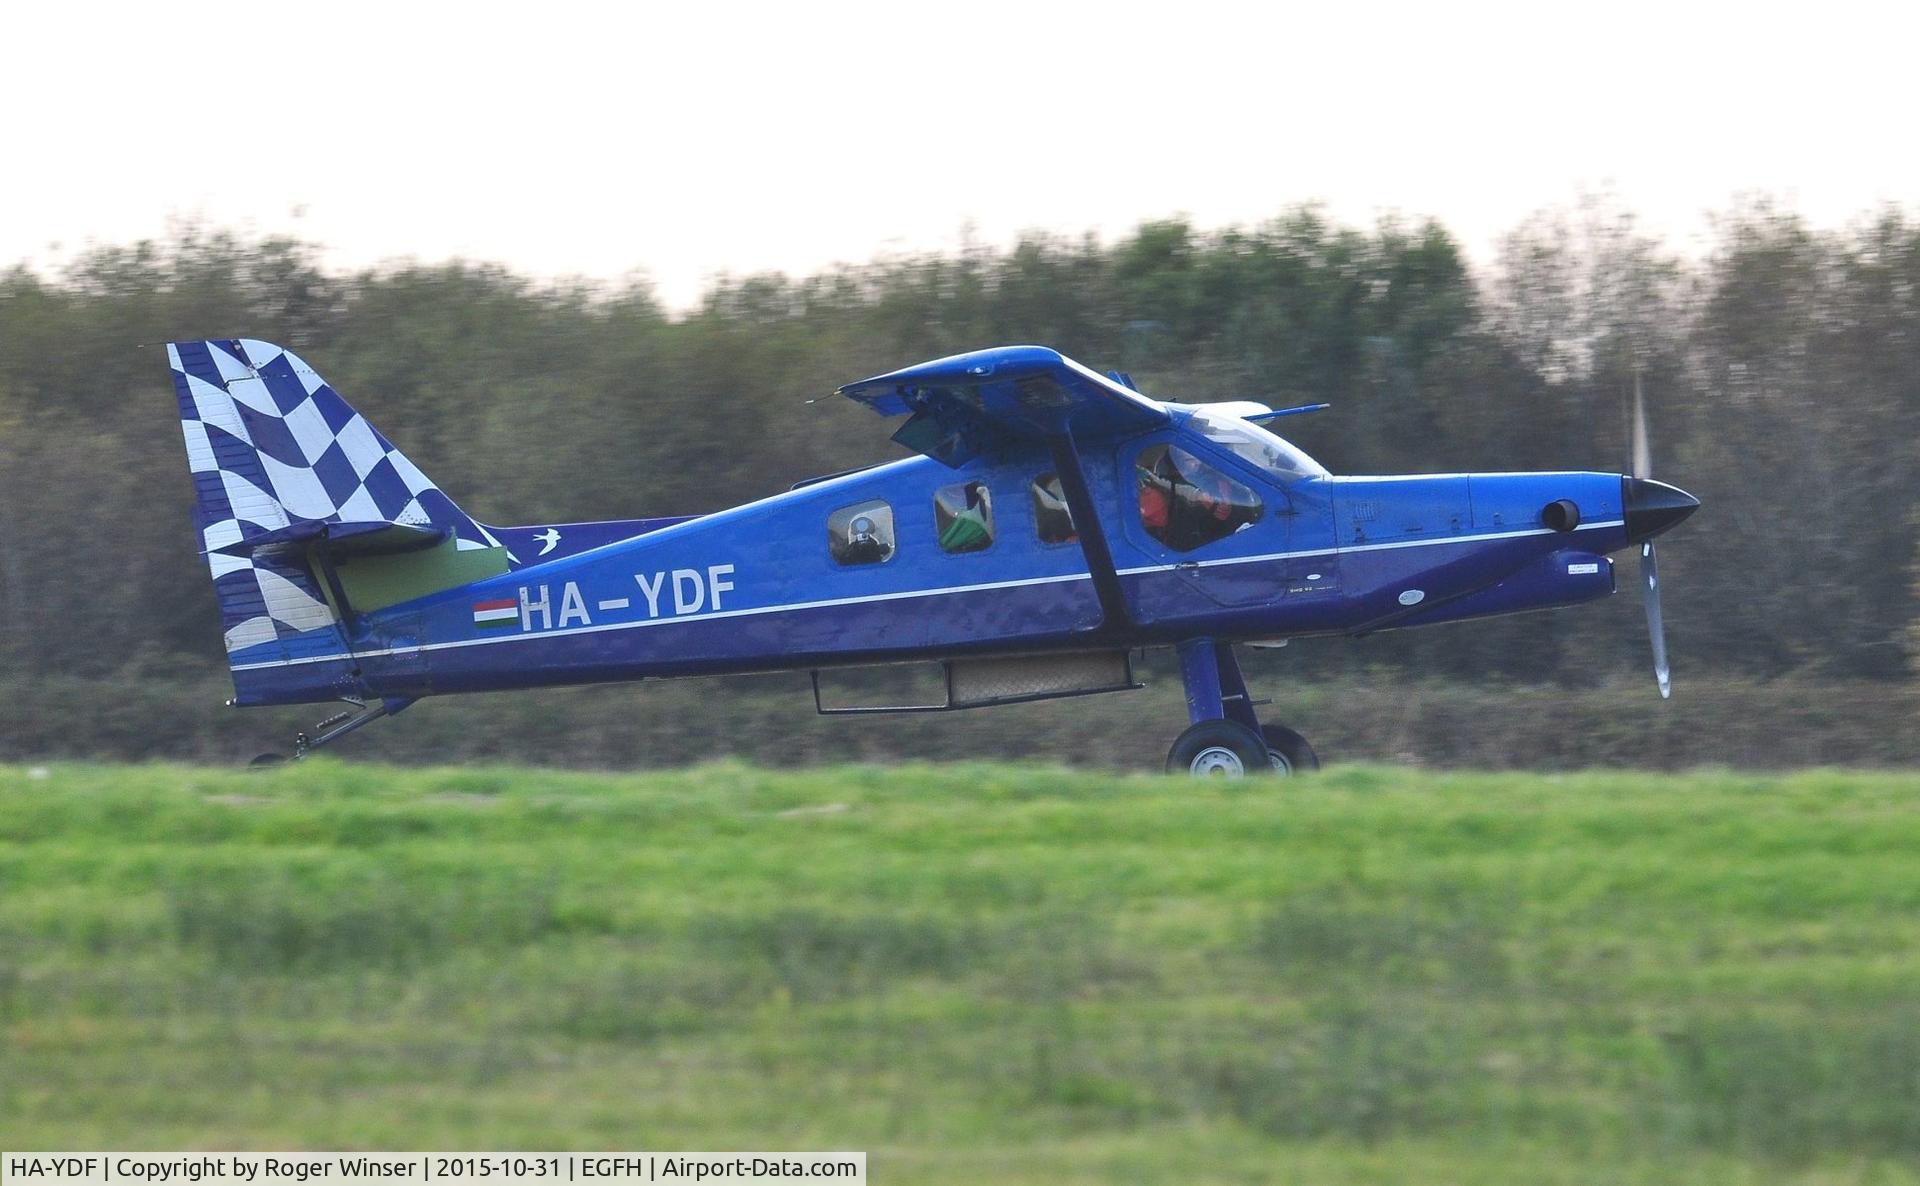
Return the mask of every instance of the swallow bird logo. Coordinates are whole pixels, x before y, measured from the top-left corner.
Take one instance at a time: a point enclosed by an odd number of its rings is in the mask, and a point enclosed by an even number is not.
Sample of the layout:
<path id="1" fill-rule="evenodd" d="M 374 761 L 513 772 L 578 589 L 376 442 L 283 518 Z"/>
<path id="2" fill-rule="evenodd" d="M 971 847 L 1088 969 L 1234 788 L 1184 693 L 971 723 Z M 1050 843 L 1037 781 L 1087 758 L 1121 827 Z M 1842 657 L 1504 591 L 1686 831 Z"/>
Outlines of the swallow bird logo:
<path id="1" fill-rule="evenodd" d="M 543 547 L 537 555 L 544 556 L 554 550 L 560 539 L 560 534 L 557 529 L 549 528 L 544 532 L 535 534 L 533 538 L 543 543 Z"/>

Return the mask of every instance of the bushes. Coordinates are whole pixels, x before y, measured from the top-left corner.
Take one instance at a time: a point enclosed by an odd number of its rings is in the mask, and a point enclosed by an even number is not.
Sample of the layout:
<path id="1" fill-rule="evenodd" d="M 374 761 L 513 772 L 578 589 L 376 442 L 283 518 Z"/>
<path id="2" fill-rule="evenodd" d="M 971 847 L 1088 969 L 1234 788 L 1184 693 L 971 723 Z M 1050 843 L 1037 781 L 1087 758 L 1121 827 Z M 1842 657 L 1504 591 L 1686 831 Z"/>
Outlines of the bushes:
<path id="1" fill-rule="evenodd" d="M 1001 758 L 1128 770 L 1157 769 L 1184 719 L 1177 672 L 1169 656 L 1155 652 L 1144 667 L 1146 692 L 936 715 L 862 726 L 814 715 L 803 675 L 686 681 L 430 699 L 348 738 L 330 753 L 413 764 L 490 760 L 613 770 L 673 766 L 725 755 L 765 765 Z M 1897 766 L 1920 762 L 1915 702 L 1901 689 L 1866 681 L 1688 679 L 1672 702 L 1659 702 L 1648 679 L 1630 679 L 1587 688 L 1410 681 L 1390 673 L 1300 682 L 1285 662 L 1256 654 L 1247 663 L 1255 693 L 1275 696 L 1265 716 L 1294 725 L 1331 761 L 1382 760 L 1444 767 L 1574 769 L 1597 765 L 1677 769 L 1705 765 L 1766 769 L 1812 765 Z M 239 764 L 263 750 L 287 751 L 293 733 L 327 713 L 327 707 L 231 710 L 223 673 L 188 679 L 142 676 L 108 681 L 56 676 L 0 680 L 0 762 L 55 758 L 180 759 Z M 1305 644 L 1286 653 L 1295 668 L 1314 654 Z"/>

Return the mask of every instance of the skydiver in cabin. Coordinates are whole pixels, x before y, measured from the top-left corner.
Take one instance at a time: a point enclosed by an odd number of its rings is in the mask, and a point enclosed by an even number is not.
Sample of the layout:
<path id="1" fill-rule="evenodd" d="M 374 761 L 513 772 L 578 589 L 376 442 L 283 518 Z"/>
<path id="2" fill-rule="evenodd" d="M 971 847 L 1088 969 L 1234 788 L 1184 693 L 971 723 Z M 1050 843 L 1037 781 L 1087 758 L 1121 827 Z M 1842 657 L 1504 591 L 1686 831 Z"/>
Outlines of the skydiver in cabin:
<path id="1" fill-rule="evenodd" d="M 842 562 L 848 564 L 866 564 L 882 562 L 891 556 L 891 546 L 881 540 L 874 520 L 865 514 L 853 518 L 850 523 L 847 542 L 842 555 Z"/>
<path id="2" fill-rule="evenodd" d="M 940 514 L 946 521 L 939 529 L 938 543 L 942 550 L 952 553 L 968 552 L 982 550 L 992 543 L 992 531 L 989 520 L 990 510 L 990 497 L 985 486 L 978 482 L 968 482 L 963 487 L 964 506 L 949 511 L 943 500 L 939 507 Z"/>

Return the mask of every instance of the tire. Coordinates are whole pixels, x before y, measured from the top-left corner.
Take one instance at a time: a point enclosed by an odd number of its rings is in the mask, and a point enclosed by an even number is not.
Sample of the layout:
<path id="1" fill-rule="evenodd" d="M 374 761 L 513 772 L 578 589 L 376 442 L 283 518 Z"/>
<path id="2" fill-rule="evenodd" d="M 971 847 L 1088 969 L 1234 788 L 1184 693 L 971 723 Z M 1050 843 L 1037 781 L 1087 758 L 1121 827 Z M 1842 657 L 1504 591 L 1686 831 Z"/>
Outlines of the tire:
<path id="1" fill-rule="evenodd" d="M 1316 753 L 1302 735 L 1283 726 L 1267 724 L 1262 729 L 1272 772 L 1279 776 L 1292 776 L 1319 771 L 1320 763 Z"/>
<path id="2" fill-rule="evenodd" d="M 1222 777 L 1235 778 L 1265 774 L 1273 769 L 1265 740 L 1252 730 L 1236 722 L 1221 719 L 1201 722 L 1190 727 L 1179 735 L 1168 753 L 1167 773 L 1201 777 Z"/>
<path id="3" fill-rule="evenodd" d="M 254 770 L 263 770 L 276 768 L 286 764 L 287 758 L 281 754 L 269 752 L 260 754 L 253 758 L 248 764 L 248 768 Z"/>

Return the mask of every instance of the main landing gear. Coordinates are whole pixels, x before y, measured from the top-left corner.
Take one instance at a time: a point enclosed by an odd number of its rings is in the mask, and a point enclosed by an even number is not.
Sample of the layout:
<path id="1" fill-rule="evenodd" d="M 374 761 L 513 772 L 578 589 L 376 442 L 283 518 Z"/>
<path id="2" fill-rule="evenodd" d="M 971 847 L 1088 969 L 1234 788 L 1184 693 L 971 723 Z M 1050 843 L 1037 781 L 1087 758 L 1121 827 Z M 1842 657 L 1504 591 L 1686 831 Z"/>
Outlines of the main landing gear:
<path id="1" fill-rule="evenodd" d="M 413 698 L 388 698 L 372 703 L 346 697 L 343 702 L 354 707 L 326 719 L 313 726 L 315 733 L 312 737 L 305 730 L 296 733 L 292 758 L 278 753 L 262 753 L 249 762 L 250 769 L 265 769 L 284 765 L 290 760 L 297 761 L 319 748 L 375 720 L 397 713 L 412 703 Z"/>
<path id="2" fill-rule="evenodd" d="M 1319 760 L 1302 735 L 1282 726 L 1260 724 L 1230 644 L 1195 638 L 1178 645 L 1191 725 L 1176 739 L 1168 754 L 1167 771 L 1202 777 L 1242 777 L 1261 774 L 1292 775 L 1319 769 Z"/>

